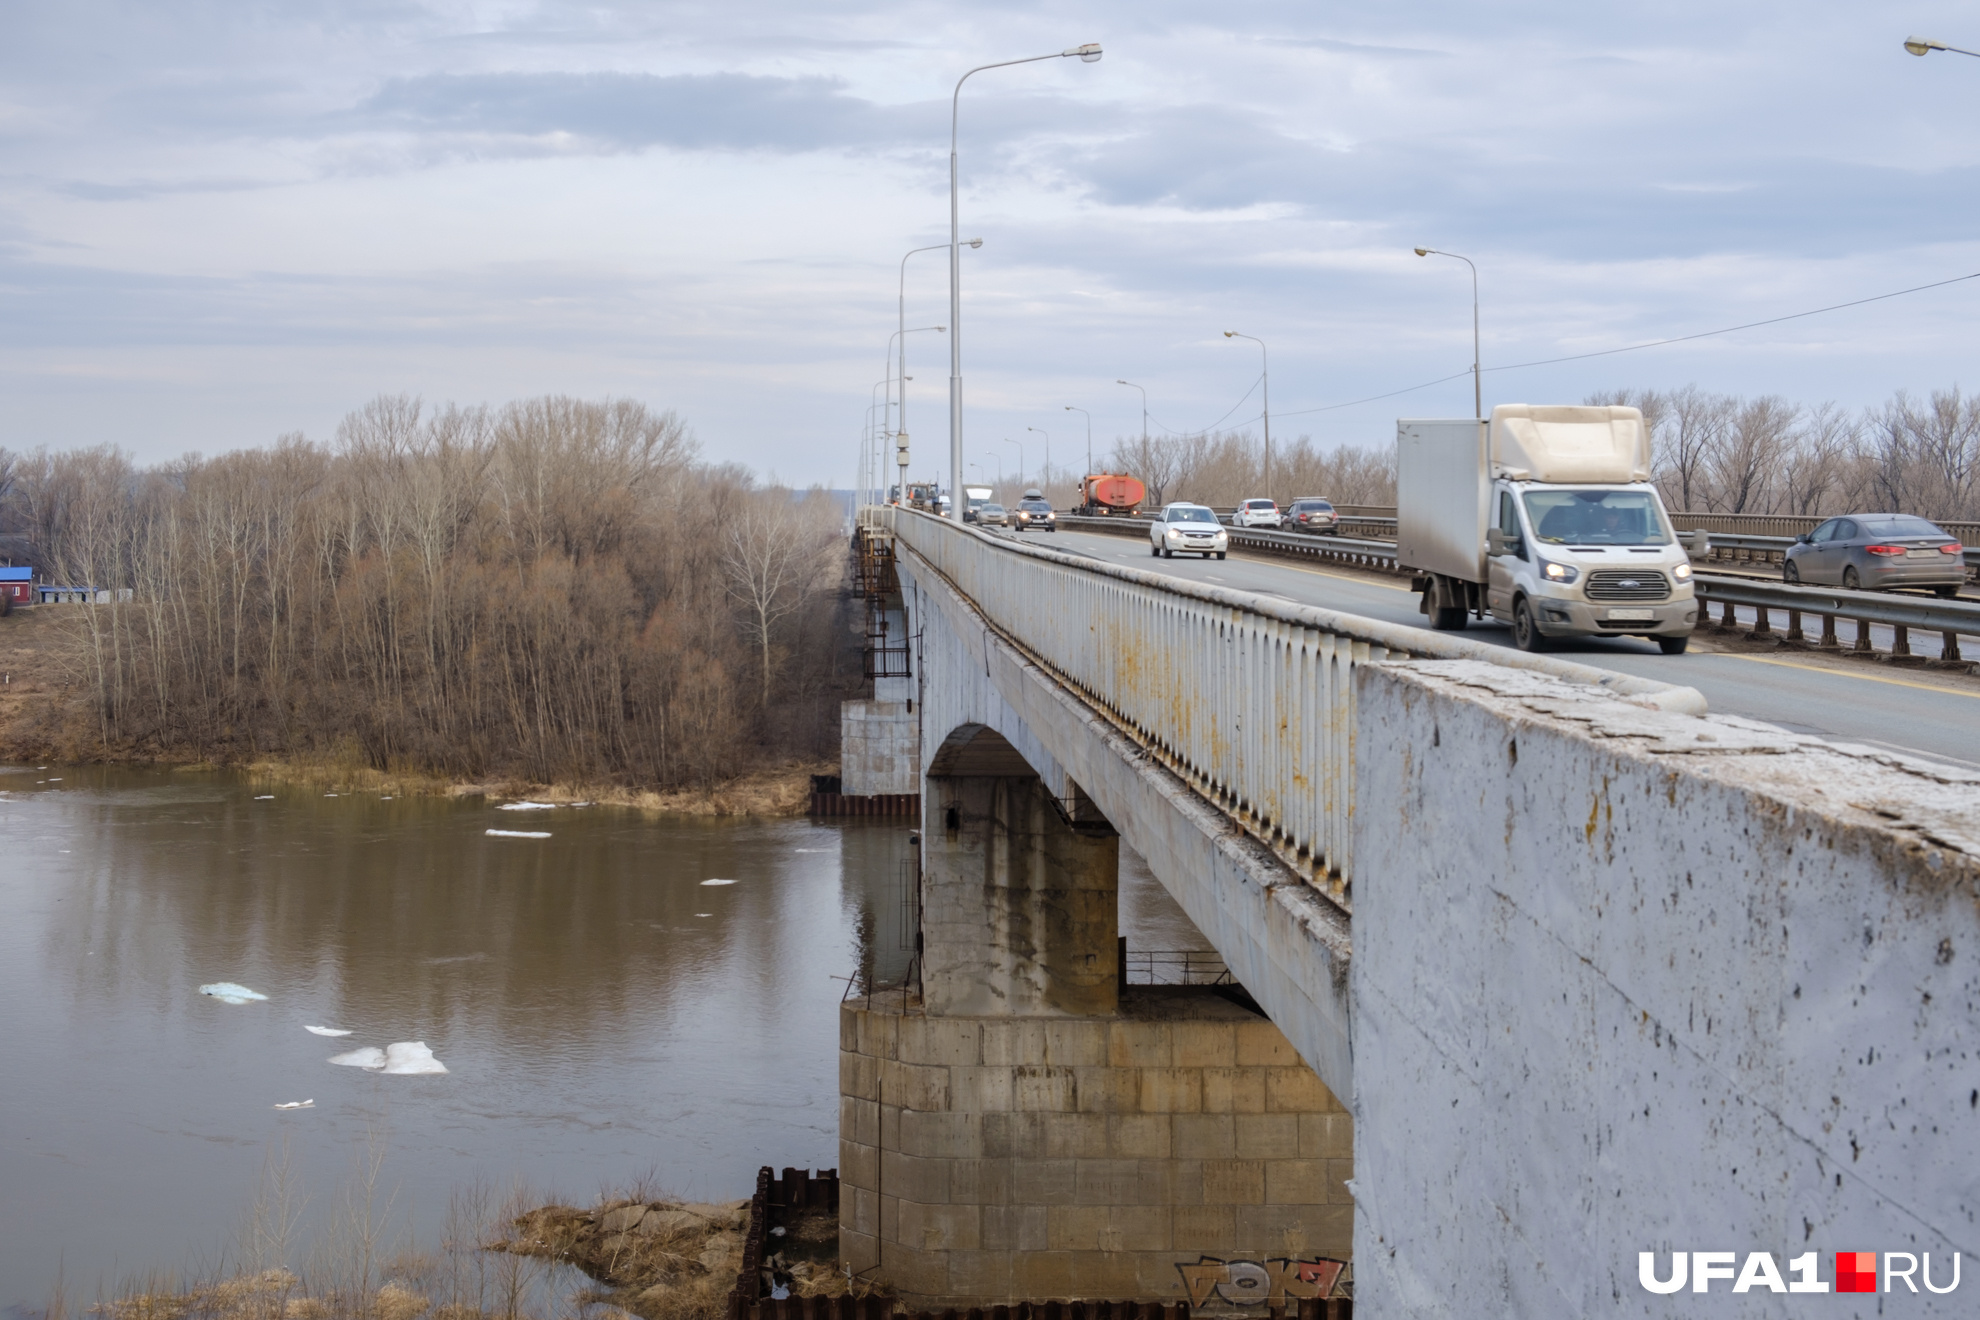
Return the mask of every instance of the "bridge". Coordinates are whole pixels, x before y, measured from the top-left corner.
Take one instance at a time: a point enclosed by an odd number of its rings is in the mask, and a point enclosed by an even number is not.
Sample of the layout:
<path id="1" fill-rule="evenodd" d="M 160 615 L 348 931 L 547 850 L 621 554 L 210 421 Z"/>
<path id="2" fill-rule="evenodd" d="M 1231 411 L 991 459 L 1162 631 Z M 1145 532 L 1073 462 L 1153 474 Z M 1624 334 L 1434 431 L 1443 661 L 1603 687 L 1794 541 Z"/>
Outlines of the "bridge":
<path id="1" fill-rule="evenodd" d="M 932 1304 L 977 1305 L 1048 1295 L 1277 1301 L 1314 1296 L 1330 1260 L 1350 1260 L 1356 1303 L 1369 1316 L 1645 1312 L 1639 1251 L 1930 1252 L 1938 1280 L 1980 1237 L 1980 773 L 1712 710 L 1696 688 L 1349 613 L 888 508 L 862 511 L 872 627 L 901 659 L 848 721 L 847 792 L 920 793 L 918 953 L 902 977 L 848 1002 L 842 1039 L 842 1250 L 851 1266 Z M 1132 848 L 1228 964 L 1244 995 L 1140 995 L 1120 986 L 1113 889 L 1121 842 Z M 1958 1296 L 1919 1295 L 1920 1314 L 1949 1305 Z"/>

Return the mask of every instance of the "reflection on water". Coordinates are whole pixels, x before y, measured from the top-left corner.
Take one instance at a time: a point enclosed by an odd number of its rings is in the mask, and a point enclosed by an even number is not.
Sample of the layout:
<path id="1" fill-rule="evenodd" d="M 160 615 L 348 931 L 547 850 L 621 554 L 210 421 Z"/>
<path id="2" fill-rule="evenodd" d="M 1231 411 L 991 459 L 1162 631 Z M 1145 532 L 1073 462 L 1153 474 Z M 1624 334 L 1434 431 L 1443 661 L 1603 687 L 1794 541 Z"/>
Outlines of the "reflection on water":
<path id="1" fill-rule="evenodd" d="M 480 1175 L 504 1186 L 516 1178 L 578 1200 L 647 1173 L 680 1194 L 714 1199 L 746 1194 L 758 1165 L 835 1165 L 838 980 L 865 959 L 879 969 L 903 960 L 900 879 L 907 853 L 900 823 L 662 820 L 608 807 L 503 814 L 481 800 L 394 799 L 257 788 L 231 775 L 72 769 L 0 774 L 0 1054 L 6 1077 L 0 1148 L 0 1306 L 39 1305 L 61 1262 L 72 1293 L 122 1272 L 210 1263 L 232 1242 L 266 1151 L 287 1136 L 317 1216 L 325 1214 L 371 1132 L 386 1140 L 397 1214 L 431 1241 L 452 1188 Z M 425 1041 L 446 1074 L 391 1076 L 327 1063 L 333 1053 Z M 198 992 L 212 982 L 237 982 L 269 997 L 235 1006 Z M 549 840 L 488 837 L 520 816 Z M 304 1030 L 310 1024 L 351 1031 L 334 1041 Z"/>

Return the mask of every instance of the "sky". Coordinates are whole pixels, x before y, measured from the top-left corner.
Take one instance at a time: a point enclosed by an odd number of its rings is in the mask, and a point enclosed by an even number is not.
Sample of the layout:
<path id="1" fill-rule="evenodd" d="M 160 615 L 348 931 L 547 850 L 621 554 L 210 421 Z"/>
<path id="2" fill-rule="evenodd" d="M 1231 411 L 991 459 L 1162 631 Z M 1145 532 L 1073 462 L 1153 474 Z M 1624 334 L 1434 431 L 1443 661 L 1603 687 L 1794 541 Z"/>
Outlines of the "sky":
<path id="1" fill-rule="evenodd" d="M 1898 391 L 1970 386 L 1980 280 L 1717 338 L 1532 369 L 1507 367 L 1769 318 L 1980 272 L 1980 58 L 1902 51 L 1912 32 L 1980 50 L 1980 4 L 1643 2 L 1639 3 L 1047 3 L 395 3 L 391 0 L 15 0 L 0 18 L 0 447 L 114 445 L 152 462 L 261 444 L 290 431 L 328 440 L 342 415 L 381 393 L 474 404 L 549 394 L 632 398 L 680 413 L 707 455 L 789 482 L 850 486 L 898 318 L 903 254 L 948 239 L 947 117 L 956 79 L 973 66 L 1101 43 L 1100 62 L 1056 58 L 975 74 L 961 93 L 959 152 L 962 271 L 966 475 L 1085 463 L 1089 413 L 1094 458 L 1142 427 L 1142 385 L 1154 434 L 1259 425 L 1261 349 L 1266 344 L 1274 437 L 1386 445 L 1397 417 L 1470 413 L 1471 275 L 1461 261 L 1413 255 L 1416 245 L 1463 253 L 1477 264 L 1485 402 L 1576 402 L 1596 390 L 1684 386 L 1869 407 Z M 915 329 L 908 337 L 907 425 L 915 475 L 947 475 L 947 334 Z M 907 259 L 904 318 L 910 329 L 950 322 L 944 252 Z M 1435 388 L 1337 407 L 1454 374 Z"/>

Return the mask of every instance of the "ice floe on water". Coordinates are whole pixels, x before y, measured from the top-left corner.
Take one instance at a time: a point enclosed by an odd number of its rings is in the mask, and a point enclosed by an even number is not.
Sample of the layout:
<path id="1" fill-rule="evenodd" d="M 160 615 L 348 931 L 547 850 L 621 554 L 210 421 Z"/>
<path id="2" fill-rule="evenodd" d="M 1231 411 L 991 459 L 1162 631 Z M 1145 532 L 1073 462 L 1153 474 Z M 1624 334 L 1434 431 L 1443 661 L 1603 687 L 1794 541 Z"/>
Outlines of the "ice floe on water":
<path id="1" fill-rule="evenodd" d="M 351 1029 L 338 1029 L 315 1025 L 306 1025 L 304 1029 L 316 1035 L 328 1037 L 345 1037 L 353 1034 Z"/>
<path id="2" fill-rule="evenodd" d="M 738 883 L 735 879 L 714 878 L 710 878 L 699 883 L 704 887 L 715 886 L 726 886 Z"/>
<path id="3" fill-rule="evenodd" d="M 313 1098 L 298 1102 L 283 1102 L 274 1104 L 273 1108 L 277 1110 L 293 1110 L 311 1108 L 315 1107 Z"/>
<path id="4" fill-rule="evenodd" d="M 385 1061 L 385 1053 L 377 1047 L 362 1047 L 355 1050 L 329 1058 L 328 1062 L 335 1065 L 375 1069 L 383 1068 Z"/>
<path id="5" fill-rule="evenodd" d="M 271 794 L 266 795 L 256 795 L 253 800 L 259 801 L 264 800 L 273 800 L 275 795 Z"/>
<path id="6" fill-rule="evenodd" d="M 555 808 L 557 804 L 525 800 L 501 805 L 497 809 L 507 811 L 547 810 Z"/>
<path id="7" fill-rule="evenodd" d="M 239 984 L 228 982 L 205 984 L 199 987 L 200 994 L 216 998 L 226 1003 L 239 1005 L 255 1001 L 264 1001 L 269 997 Z"/>
<path id="8" fill-rule="evenodd" d="M 397 1042 L 386 1047 L 386 1063 L 383 1071 L 388 1074 L 404 1075 L 445 1074 L 448 1070 L 432 1053 L 424 1042 Z"/>
<path id="9" fill-rule="evenodd" d="M 485 836 L 509 838 L 546 839 L 552 837 L 551 832 L 543 831 L 519 831 L 490 828 L 484 831 Z"/>
<path id="10" fill-rule="evenodd" d="M 358 1067 L 393 1075 L 445 1074 L 448 1070 L 432 1053 L 424 1042 L 396 1042 L 381 1050 L 376 1047 L 363 1047 L 328 1059 L 331 1064 Z"/>

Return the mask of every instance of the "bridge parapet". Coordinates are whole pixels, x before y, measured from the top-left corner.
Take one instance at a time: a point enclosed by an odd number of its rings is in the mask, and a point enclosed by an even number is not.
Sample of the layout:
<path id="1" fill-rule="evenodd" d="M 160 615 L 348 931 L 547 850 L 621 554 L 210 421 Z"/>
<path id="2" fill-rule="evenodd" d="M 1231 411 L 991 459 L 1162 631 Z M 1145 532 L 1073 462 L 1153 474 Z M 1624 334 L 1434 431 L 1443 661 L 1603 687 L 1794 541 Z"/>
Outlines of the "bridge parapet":
<path id="1" fill-rule="evenodd" d="M 997 537 L 948 520 L 892 506 L 862 511 L 968 599 L 1005 640 L 1109 717 L 1118 728 L 1344 909 L 1351 905 L 1355 719 L 1354 666 L 1403 658 L 1479 660 L 1541 672 L 1669 710 L 1702 713 L 1705 700 L 1694 690 L 1269 597 L 1180 580 Z"/>

